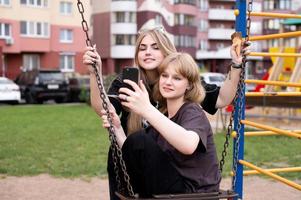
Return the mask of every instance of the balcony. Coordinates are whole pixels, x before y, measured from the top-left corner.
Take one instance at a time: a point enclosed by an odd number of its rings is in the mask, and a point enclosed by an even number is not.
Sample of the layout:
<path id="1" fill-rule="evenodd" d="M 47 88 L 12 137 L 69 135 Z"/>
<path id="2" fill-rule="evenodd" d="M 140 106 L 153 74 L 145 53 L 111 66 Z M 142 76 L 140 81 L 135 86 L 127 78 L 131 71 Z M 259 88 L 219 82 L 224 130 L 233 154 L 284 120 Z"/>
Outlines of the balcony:
<path id="1" fill-rule="evenodd" d="M 136 35 L 137 33 L 137 24 L 135 23 L 114 23 L 112 24 L 111 25 L 111 33 L 114 34 L 131 34 Z"/>
<path id="2" fill-rule="evenodd" d="M 208 14 L 208 18 L 209 20 L 213 20 L 230 21 L 235 21 L 235 19 L 234 10 L 228 9 L 210 9 Z"/>
<path id="3" fill-rule="evenodd" d="M 112 1 L 111 4 L 111 10 L 112 12 L 121 11 L 137 11 L 137 2 L 135 1 Z"/>
<path id="4" fill-rule="evenodd" d="M 232 35 L 235 31 L 235 29 L 216 28 L 210 28 L 208 32 L 208 38 L 212 40 L 231 40 L 231 33 Z"/>
<path id="5" fill-rule="evenodd" d="M 132 59 L 134 58 L 135 46 L 136 45 L 115 45 L 111 46 L 111 57 L 115 59 Z"/>

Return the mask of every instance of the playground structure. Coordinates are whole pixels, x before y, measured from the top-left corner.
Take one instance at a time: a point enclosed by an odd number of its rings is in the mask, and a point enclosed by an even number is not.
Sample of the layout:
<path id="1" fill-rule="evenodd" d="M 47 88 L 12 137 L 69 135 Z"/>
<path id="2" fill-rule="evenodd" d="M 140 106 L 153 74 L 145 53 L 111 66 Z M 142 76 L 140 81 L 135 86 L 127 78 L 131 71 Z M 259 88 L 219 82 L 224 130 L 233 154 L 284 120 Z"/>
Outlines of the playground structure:
<path id="1" fill-rule="evenodd" d="M 301 97 L 301 92 L 274 92 L 268 87 L 262 92 L 251 92 L 245 93 L 245 83 L 252 83 L 268 85 L 272 85 L 290 87 L 301 87 L 301 83 L 290 82 L 290 83 L 276 81 L 281 71 L 281 67 L 285 60 L 277 58 L 274 63 L 274 67 L 271 73 L 270 80 L 249 80 L 245 81 L 245 65 L 246 61 L 244 56 L 243 61 L 243 66 L 238 89 L 235 99 L 235 109 L 231 117 L 226 138 L 225 147 L 230 135 L 234 138 L 233 143 L 233 147 L 232 190 L 213 193 L 202 193 L 180 194 L 154 195 L 153 198 L 148 198 L 148 200 L 155 199 L 159 200 L 168 199 L 194 200 L 209 199 L 243 199 L 243 174 L 256 174 L 260 173 L 269 176 L 298 190 L 301 190 L 301 186 L 276 174 L 278 172 L 282 172 L 301 171 L 301 167 L 295 167 L 271 169 L 264 169 L 244 160 L 244 136 L 256 136 L 271 135 L 275 134 L 292 137 L 301 140 L 301 136 L 300 131 L 293 131 L 283 130 L 269 126 L 260 124 L 245 120 L 245 97 L 264 97 L 268 96 L 275 97 Z M 252 12 L 252 6 L 253 0 L 248 1 L 244 0 L 236 0 L 236 31 L 240 32 L 245 41 L 251 41 L 267 39 L 283 38 L 301 35 L 300 32 L 286 33 L 277 34 L 253 37 L 250 37 L 251 16 L 290 18 L 301 18 L 301 15 L 297 15 L 276 13 L 266 13 Z M 109 118 L 110 125 L 109 132 L 109 136 L 112 146 L 113 157 L 120 162 L 126 186 L 128 196 L 124 196 L 118 192 L 122 191 L 119 183 L 117 194 L 123 200 L 131 200 L 140 199 L 134 193 L 126 169 L 125 164 L 121 156 L 121 151 L 117 143 L 112 124 Z M 249 56 L 290 57 L 301 57 L 301 54 L 295 53 L 284 53 L 282 48 L 280 52 L 272 53 L 252 52 Z M 100 96 L 103 101 L 103 107 L 109 115 L 108 104 L 105 99 L 104 89 L 97 69 L 94 63 L 93 67 L 100 92 Z M 88 32 L 88 25 L 84 18 L 84 9 L 80 0 L 77 1 L 78 9 L 82 17 L 82 26 L 86 36 L 86 42 L 87 46 L 92 46 Z M 266 130 L 267 131 L 253 132 L 249 133 L 244 131 L 244 125 L 247 125 Z M 299 81 L 300 59 L 295 62 L 299 65 L 294 69 L 295 76 L 289 80 Z M 220 165 L 221 172 L 226 152 L 226 147 L 223 152 Z M 244 166 L 254 169 L 247 171 L 242 170 Z M 117 170 L 117 180 L 120 179 L 118 168 Z M 234 130 L 232 133 L 232 119 L 234 122 Z M 119 167 L 115 163 L 115 168 Z"/>
<path id="2" fill-rule="evenodd" d="M 243 175 L 252 174 L 263 174 L 288 185 L 298 190 L 301 190 L 301 185 L 277 175 L 276 172 L 284 172 L 301 171 L 301 167 L 294 167 L 271 169 L 264 169 L 257 166 L 248 161 L 244 160 L 244 136 L 265 136 L 277 134 L 279 135 L 291 137 L 301 140 L 301 136 L 300 131 L 289 131 L 253 122 L 245 119 L 245 101 L 249 105 L 262 105 L 262 102 L 266 102 L 266 105 L 273 106 L 283 106 L 299 108 L 301 107 L 301 92 L 297 91 L 301 88 L 300 78 L 301 78 L 301 53 L 295 53 L 295 49 L 284 48 L 283 38 L 294 37 L 301 36 L 301 31 L 297 31 L 284 33 L 275 34 L 260 36 L 249 37 L 250 19 L 246 17 L 246 13 L 248 12 L 250 16 L 256 16 L 274 18 L 292 18 L 301 19 L 301 15 L 277 13 L 252 12 L 252 3 L 248 2 L 248 8 L 246 1 L 242 1 L 236 0 L 237 10 L 235 11 L 236 17 L 236 31 L 241 32 L 244 38 L 248 38 L 251 41 L 261 40 L 280 39 L 280 48 L 272 50 L 268 53 L 260 52 L 254 52 L 250 53 L 250 56 L 255 56 L 272 57 L 273 65 L 266 80 L 244 80 L 243 86 L 243 90 L 235 103 L 234 130 L 231 135 L 234 139 L 233 166 L 232 176 L 233 174 L 232 188 L 239 196 L 234 198 L 243 199 Z M 263 91 L 249 92 L 245 93 L 245 84 L 264 84 Z M 244 126 L 246 125 L 265 130 L 265 131 L 244 132 Z M 280 86 L 287 89 L 284 91 L 279 91 L 275 90 L 275 86 Z M 292 71 L 291 75 L 286 78 L 283 70 Z M 243 170 L 244 166 L 253 169 L 251 170 Z"/>

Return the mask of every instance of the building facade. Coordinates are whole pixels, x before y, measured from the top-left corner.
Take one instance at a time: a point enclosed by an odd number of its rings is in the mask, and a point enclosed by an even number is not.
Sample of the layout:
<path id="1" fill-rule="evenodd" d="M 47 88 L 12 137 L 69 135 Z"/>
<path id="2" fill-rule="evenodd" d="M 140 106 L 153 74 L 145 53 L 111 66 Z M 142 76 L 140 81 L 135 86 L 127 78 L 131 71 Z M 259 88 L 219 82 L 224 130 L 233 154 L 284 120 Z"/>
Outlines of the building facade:
<path id="1" fill-rule="evenodd" d="M 122 67 L 133 65 L 133 61 L 135 48 L 135 42 L 138 30 L 146 28 L 155 27 L 163 25 L 166 31 L 174 43 L 178 51 L 183 51 L 192 55 L 200 65 L 205 67 L 209 70 L 225 73 L 228 69 L 227 67 L 230 61 L 229 48 L 231 44 L 231 35 L 235 30 L 235 17 L 234 13 L 235 5 L 235 0 L 136 0 L 104 0 L 102 1 L 92 0 L 93 8 L 92 15 L 93 39 L 100 50 L 103 60 L 104 73 L 108 73 L 119 72 Z"/>
<path id="2" fill-rule="evenodd" d="M 231 0 L 96 0 L 83 1 L 85 13 L 92 37 L 92 42 L 96 44 L 98 51 L 102 58 L 104 74 L 118 73 L 123 67 L 134 65 L 133 61 L 137 34 L 140 29 L 155 27 L 163 25 L 167 33 L 175 45 L 178 51 L 183 51 L 192 55 L 200 66 L 210 71 L 225 73 L 229 70 L 230 56 L 231 35 L 235 30 L 235 17 L 234 12 L 236 1 Z M 87 73 L 86 67 L 82 63 L 82 56 L 85 45 L 85 36 L 81 27 L 81 19 L 77 9 L 76 2 L 71 0 L 0 0 L 0 58 L 0 74 L 14 78 L 22 69 L 45 68 L 60 68 L 63 72 Z M 301 13 L 301 0 L 253 0 L 253 11 L 263 12 Z M 281 26 L 286 30 L 295 30 L 293 26 L 282 26 L 283 19 L 274 19 L 259 17 L 252 17 L 251 30 L 251 36 L 274 33 L 279 31 Z M 271 59 L 251 57 L 247 74 L 263 74 L 271 65 Z M 270 47 L 279 46 L 279 40 L 270 40 L 266 41 L 256 41 L 252 43 L 252 51 L 268 51 Z M 285 44 L 293 44 L 297 39 L 286 39 Z"/>
<path id="3" fill-rule="evenodd" d="M 69 0 L 0 0 L 0 59 L 0 75 L 15 79 L 21 70 L 29 70 L 42 68 L 45 69 L 61 69 L 62 72 L 70 73 L 77 72 L 82 74 L 87 73 L 87 69 L 82 63 L 82 56 L 86 45 L 85 40 L 85 35 L 82 30 L 81 25 L 81 18 L 75 1 Z M 85 8 L 85 13 L 89 24 L 90 16 L 90 5 L 89 1 L 83 1 Z"/>

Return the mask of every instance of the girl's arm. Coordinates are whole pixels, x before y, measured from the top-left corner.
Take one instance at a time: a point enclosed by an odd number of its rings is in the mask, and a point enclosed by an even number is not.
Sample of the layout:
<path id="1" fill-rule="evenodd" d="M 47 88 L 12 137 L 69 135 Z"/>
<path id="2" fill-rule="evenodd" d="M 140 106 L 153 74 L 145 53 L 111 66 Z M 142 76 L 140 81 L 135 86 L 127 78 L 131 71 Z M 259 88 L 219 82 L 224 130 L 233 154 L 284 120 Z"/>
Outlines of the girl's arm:
<path id="1" fill-rule="evenodd" d="M 94 73 L 94 70 L 92 66 L 93 63 L 96 63 L 96 67 L 98 68 L 98 75 L 99 73 L 101 83 L 103 84 L 102 75 L 102 64 L 101 59 L 98 53 L 97 53 L 95 45 L 93 46 L 95 47 L 88 47 L 87 46 L 86 51 L 83 56 L 83 63 L 87 65 L 90 73 L 90 98 L 91 104 L 96 113 L 100 116 L 101 116 L 102 103 L 102 99 L 100 98 L 100 94 L 96 79 L 96 77 Z M 107 98 L 107 102 L 109 102 L 108 100 Z"/>
<path id="2" fill-rule="evenodd" d="M 171 145 L 175 148 L 180 152 L 188 155 L 193 153 L 196 149 L 199 143 L 200 139 L 197 133 L 193 131 L 187 130 L 174 122 L 164 115 L 158 110 L 150 103 L 148 93 L 143 83 L 140 81 L 140 87 L 136 84 L 134 82 L 125 80 L 125 82 L 129 84 L 133 87 L 135 91 L 132 91 L 126 88 L 121 88 L 119 92 L 124 93 L 119 95 L 120 99 L 127 100 L 122 102 L 122 105 L 126 106 L 133 112 L 141 116 L 149 122 L 168 142 Z"/>
<path id="3" fill-rule="evenodd" d="M 240 78 L 241 68 L 234 68 L 231 64 L 231 69 L 225 81 L 221 87 L 219 93 L 217 101 L 215 107 L 218 108 L 222 108 L 230 104 L 233 100 L 235 96 Z M 243 54 L 247 56 L 250 52 L 250 51 L 249 47 L 250 43 L 244 43 L 244 48 L 238 56 L 236 53 L 237 44 L 233 43 L 230 49 L 231 59 L 232 57 L 232 63 L 236 65 L 240 65 L 242 64 L 242 60 Z"/>
<path id="4" fill-rule="evenodd" d="M 113 109 L 110 109 L 110 115 L 112 120 L 112 124 L 115 130 L 115 134 L 117 142 L 120 148 L 122 148 L 123 145 L 125 140 L 126 140 L 126 136 L 124 131 L 121 125 L 121 123 L 119 117 Z M 103 126 L 104 128 L 108 128 L 110 127 L 110 123 L 109 123 L 107 114 L 103 109 L 101 112 L 102 122 L 103 120 Z"/>

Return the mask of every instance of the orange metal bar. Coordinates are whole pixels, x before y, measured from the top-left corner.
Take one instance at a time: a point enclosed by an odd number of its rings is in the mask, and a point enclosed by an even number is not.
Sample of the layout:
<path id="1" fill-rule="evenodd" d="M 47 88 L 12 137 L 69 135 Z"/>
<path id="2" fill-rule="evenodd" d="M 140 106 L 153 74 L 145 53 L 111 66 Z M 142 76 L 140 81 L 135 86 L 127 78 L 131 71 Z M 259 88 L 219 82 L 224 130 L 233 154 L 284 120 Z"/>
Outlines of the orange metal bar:
<path id="1" fill-rule="evenodd" d="M 292 167 L 288 168 L 281 168 L 267 169 L 264 170 L 275 173 L 282 172 L 296 172 L 301 171 L 301 167 Z M 242 173 L 245 175 L 249 175 L 260 174 L 258 171 L 254 170 L 246 170 Z"/>
<path id="2" fill-rule="evenodd" d="M 301 54 L 299 53 L 274 53 L 258 52 L 252 52 L 248 55 L 251 56 L 256 56 L 271 57 L 301 57 Z"/>
<path id="3" fill-rule="evenodd" d="M 246 95 L 247 97 L 250 96 L 248 97 L 253 96 L 258 96 L 256 97 L 263 96 L 288 96 L 286 97 L 293 96 L 301 96 L 301 92 L 246 92 Z"/>
<path id="4" fill-rule="evenodd" d="M 280 176 L 268 171 L 254 165 L 248 162 L 243 160 L 239 160 L 239 163 L 243 165 L 253 169 L 261 173 L 271 177 L 290 186 L 298 190 L 301 190 L 301 185 L 298 184 L 292 181 L 286 179 Z"/>
<path id="5" fill-rule="evenodd" d="M 249 79 L 244 81 L 246 82 L 244 83 L 253 84 L 258 84 L 271 85 L 280 86 L 295 87 L 301 87 L 301 83 L 283 82 L 285 81 L 273 81 L 261 80 L 257 80 Z"/>
<path id="6" fill-rule="evenodd" d="M 248 39 L 251 41 L 266 40 L 280 38 L 294 37 L 301 36 L 301 31 L 297 31 L 293 32 L 282 33 L 276 34 L 265 35 L 259 36 L 253 36 Z"/>
<path id="7" fill-rule="evenodd" d="M 280 18 L 292 18 L 301 19 L 301 15 L 293 14 L 276 13 L 261 12 L 251 12 L 250 15 L 253 16 L 269 17 Z"/>
<path id="8" fill-rule="evenodd" d="M 295 132 L 280 129 L 265 125 L 253 122 L 246 120 L 241 120 L 241 123 L 247 125 L 258 128 L 271 131 L 284 135 L 291 137 L 294 137 L 301 140 L 301 135 L 297 133 L 293 133 Z"/>
<path id="9" fill-rule="evenodd" d="M 278 133 L 271 131 L 248 131 L 250 132 L 245 132 L 244 135 L 247 136 L 266 136 L 275 135 L 279 135 Z M 288 130 L 286 131 L 290 131 L 297 134 L 300 134 L 301 137 L 301 130 Z"/>

